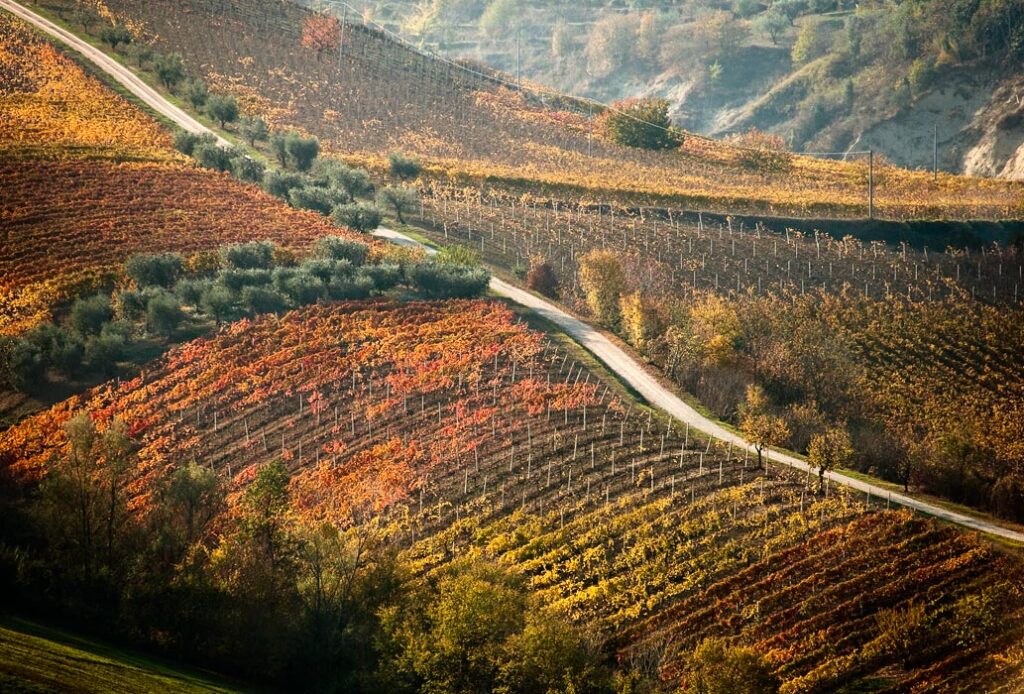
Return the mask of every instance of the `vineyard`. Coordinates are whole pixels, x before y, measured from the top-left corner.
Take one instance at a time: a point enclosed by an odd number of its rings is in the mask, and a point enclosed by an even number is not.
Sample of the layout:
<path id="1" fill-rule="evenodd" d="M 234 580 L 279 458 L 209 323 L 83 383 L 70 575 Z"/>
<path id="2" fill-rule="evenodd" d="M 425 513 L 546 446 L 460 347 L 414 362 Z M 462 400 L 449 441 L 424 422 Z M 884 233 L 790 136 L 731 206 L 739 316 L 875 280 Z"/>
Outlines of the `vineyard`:
<path id="1" fill-rule="evenodd" d="M 86 155 L 92 158 L 110 158 L 118 160 L 173 160 L 180 157 L 171 149 L 171 138 L 156 121 L 142 113 L 124 99 L 114 94 L 51 44 L 34 33 L 23 23 L 6 14 L 0 14 L 0 111 L 5 115 L 0 121 L 0 158 L 6 160 L 38 157 L 57 158 Z"/>
<path id="2" fill-rule="evenodd" d="M 188 254 L 209 253 L 228 243 L 268 239 L 293 250 L 304 250 L 320 237 L 343 232 L 321 216 L 291 208 L 254 187 L 236 183 L 229 176 L 167 163 L 117 163 L 91 160 L 37 161 L 10 162 L 0 165 L 0 206 L 3 242 L 0 251 L 0 334 L 18 334 L 48 318 L 53 305 L 123 277 L 123 263 L 132 253 L 172 251 Z"/>
<path id="3" fill-rule="evenodd" d="M 767 655 L 791 693 L 881 677 L 891 691 L 930 687 L 962 691 L 1021 682 L 1021 656 L 1012 646 L 1022 629 L 1019 611 L 1002 612 L 998 630 L 963 641 L 942 626 L 955 619 L 967 594 L 994 596 L 1019 605 L 1016 561 L 949 529 L 904 513 L 875 510 L 833 488 L 826 497 L 813 496 L 800 476 L 757 470 L 747 456 L 634 408 L 556 345 L 516 322 L 507 308 L 489 302 L 379 303 L 321 306 L 227 326 L 216 337 L 180 346 L 132 382 L 111 383 L 29 419 L 0 435 L 0 459 L 8 473 L 26 481 L 44 476 L 50 457 L 64 446 L 62 425 L 76 412 L 86 410 L 103 428 L 114 416 L 123 419 L 140 445 L 138 475 L 131 488 L 135 513 L 145 515 L 156 480 L 190 459 L 201 461 L 230 482 L 230 498 L 238 498 L 260 465 L 275 458 L 288 462 L 291 504 L 297 512 L 341 524 L 380 523 L 418 573 L 429 574 L 466 554 L 491 557 L 523 573 L 542 601 L 604 635 L 622 660 L 652 650 L 663 654 L 657 666 L 668 681 L 680 677 L 684 654 L 706 634 L 732 635 Z M 935 637 L 904 665 L 879 635 L 876 614 L 922 604 L 937 625 Z"/>
<path id="4" fill-rule="evenodd" d="M 297 127 L 320 137 L 329 152 L 379 168 L 385 151 L 399 149 L 425 158 L 426 171 L 437 178 L 546 192 L 562 198 L 629 201 L 633 204 L 665 204 L 715 210 L 807 216 L 864 217 L 868 210 L 868 166 L 862 162 L 843 163 L 793 155 L 771 156 L 691 136 L 681 150 L 657 153 L 616 146 L 594 132 L 595 108 L 559 95 L 511 88 L 497 76 L 436 60 L 402 46 L 370 26 L 317 15 L 283 0 L 257 3 L 250 0 L 204 0 L 141 2 L 121 0 L 104 3 L 104 9 L 162 51 L 178 51 L 215 91 L 234 94 L 247 113 L 262 116 L 275 127 Z M 935 180 L 928 174 L 878 166 L 874 174 L 876 214 L 890 218 L 1013 218 L 1021 209 L 1020 186 L 1003 181 L 942 175 Z M 68 0 L 45 0 L 41 6 L 63 13 L 73 7 L 93 4 Z"/>
<path id="5" fill-rule="evenodd" d="M 444 190 L 425 200 L 418 219 L 436 240 L 470 245 L 493 265 L 521 271 L 541 258 L 551 266 L 562 287 L 562 298 L 581 311 L 588 311 L 578 282 L 579 258 L 596 249 L 612 249 L 620 259 L 632 291 L 640 291 L 655 334 L 627 336 L 686 387 L 695 391 L 719 416 L 732 417 L 742 392 L 729 396 L 738 379 L 709 383 L 707 372 L 725 360 L 741 371 L 756 379 L 785 394 L 786 402 L 812 402 L 832 417 L 881 422 L 905 458 L 923 461 L 913 470 L 895 471 L 896 460 L 864 460 L 862 466 L 895 479 L 910 477 L 941 495 L 982 507 L 997 506 L 991 497 L 1000 479 L 1011 485 L 1024 471 L 1024 379 L 1024 355 L 1022 257 L 1018 249 L 998 247 L 938 252 L 791 232 L 776 234 L 757 228 L 683 223 L 672 217 L 632 214 L 613 209 L 562 208 L 479 196 L 470 191 Z M 678 316 L 710 296 L 721 297 L 737 322 L 735 337 L 743 347 L 690 367 L 694 351 L 679 336 L 694 328 Z M 958 463 L 961 472 L 952 476 L 935 462 L 936 454 L 954 435 L 966 439 L 977 453 Z M 1016 518 L 1015 501 L 1001 512 Z M 827 356 L 813 345 L 832 344 Z"/>

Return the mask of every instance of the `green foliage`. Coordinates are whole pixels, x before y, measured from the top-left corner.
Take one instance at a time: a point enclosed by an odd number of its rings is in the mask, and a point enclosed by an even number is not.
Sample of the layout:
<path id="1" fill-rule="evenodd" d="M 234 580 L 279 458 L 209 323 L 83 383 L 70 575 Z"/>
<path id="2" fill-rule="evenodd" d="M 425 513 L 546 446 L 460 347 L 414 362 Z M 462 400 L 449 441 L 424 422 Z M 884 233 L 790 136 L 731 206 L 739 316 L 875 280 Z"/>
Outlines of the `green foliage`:
<path id="1" fill-rule="evenodd" d="M 274 264 L 274 255 L 275 245 L 268 241 L 256 241 L 231 245 L 221 249 L 221 255 L 227 267 L 238 269 L 271 269 Z"/>
<path id="2" fill-rule="evenodd" d="M 365 263 L 369 255 L 369 248 L 367 244 L 335 236 L 329 236 L 318 239 L 314 247 L 313 253 L 316 257 L 348 261 L 354 266 L 358 267 Z"/>
<path id="3" fill-rule="evenodd" d="M 683 691 L 687 694 L 773 694 L 778 691 L 779 684 L 766 661 L 752 650 L 740 647 L 730 646 L 722 639 L 710 638 L 700 643 L 693 652 L 686 680 L 687 684 Z"/>
<path id="4" fill-rule="evenodd" d="M 247 286 L 242 289 L 241 296 L 241 304 L 250 315 L 268 313 L 277 313 L 286 309 L 286 301 L 278 292 L 268 287 L 260 286 Z"/>
<path id="5" fill-rule="evenodd" d="M 587 305 L 596 319 L 603 324 L 610 327 L 618 326 L 620 319 L 620 298 L 626 288 L 625 274 L 617 255 L 613 251 L 593 250 L 580 259 L 579 279 L 580 285 L 586 298 Z"/>
<path id="6" fill-rule="evenodd" d="M 210 96 L 206 101 L 206 110 L 209 116 L 217 121 L 223 129 L 227 123 L 235 122 L 238 118 L 239 114 L 239 107 L 237 101 L 234 96 L 220 95 L 216 94 Z"/>
<path id="7" fill-rule="evenodd" d="M 777 45 L 779 36 L 785 32 L 791 25 L 790 20 L 784 12 L 774 6 L 773 7 L 753 20 L 753 26 L 754 30 L 767 36 L 771 39 L 773 45 Z"/>
<path id="8" fill-rule="evenodd" d="M 399 265 L 392 264 L 380 264 L 366 266 L 361 269 L 357 281 L 362 278 L 368 279 L 372 284 L 374 291 L 381 293 L 388 291 L 398 285 L 402 279 L 402 271 Z"/>
<path id="9" fill-rule="evenodd" d="M 761 11 L 763 6 L 760 0 L 734 0 L 732 4 L 732 11 L 738 16 L 744 18 L 748 18 Z"/>
<path id="10" fill-rule="evenodd" d="M 281 167 L 288 167 L 287 133 L 279 131 L 271 134 L 269 142 L 270 148 Z"/>
<path id="11" fill-rule="evenodd" d="M 177 253 L 161 253 L 157 254 L 140 254 L 132 256 L 126 261 L 126 273 L 141 287 L 147 287 L 151 286 L 169 288 L 173 286 L 181 273 L 183 264 L 181 255 Z"/>
<path id="12" fill-rule="evenodd" d="M 934 76 L 934 69 L 932 61 L 927 58 L 922 57 L 914 60 L 909 70 L 908 77 L 910 88 L 914 96 L 918 96 L 926 90 L 930 85 Z"/>
<path id="13" fill-rule="evenodd" d="M 404 214 L 414 209 L 418 201 L 419 197 L 417 191 L 413 187 L 388 186 L 379 191 L 377 197 L 377 203 L 380 207 L 392 210 L 400 223 L 405 223 Z"/>
<path id="14" fill-rule="evenodd" d="M 291 189 L 288 195 L 289 202 L 294 208 L 314 211 L 328 216 L 344 197 L 335 191 L 313 186 L 304 186 Z"/>
<path id="15" fill-rule="evenodd" d="M 327 295 L 327 288 L 323 280 L 307 272 L 293 272 L 289 278 L 283 284 L 283 290 L 286 296 L 296 305 L 301 306 L 315 303 Z"/>
<path id="16" fill-rule="evenodd" d="M 149 297 L 146 309 L 146 321 L 148 329 L 154 333 L 168 337 L 172 336 L 177 330 L 184 317 L 179 300 L 172 294 L 165 291 L 155 293 Z"/>
<path id="17" fill-rule="evenodd" d="M 213 144 L 217 141 L 214 136 L 208 133 L 199 134 L 184 130 L 177 130 L 174 136 L 174 145 L 175 149 L 188 156 L 192 156 L 197 146 L 201 144 Z"/>
<path id="18" fill-rule="evenodd" d="M 114 296 L 113 300 L 116 316 L 120 319 L 131 322 L 138 321 L 144 317 L 146 308 L 146 301 L 142 292 L 137 290 L 128 289 L 118 291 Z"/>
<path id="19" fill-rule="evenodd" d="M 293 166 L 300 171 L 306 172 L 310 169 L 319 152 L 319 141 L 314 137 L 305 138 L 295 131 L 287 133 L 284 139 L 283 145 L 286 156 L 286 162 Z M 275 154 L 278 146 L 274 146 Z"/>
<path id="20" fill-rule="evenodd" d="M 645 99 L 633 99 L 617 102 L 601 116 L 601 127 L 608 138 L 621 145 L 653 150 L 678 148 L 683 142 L 683 134 L 673 126 L 668 115 L 668 101 L 660 98 L 647 98 Z"/>
<path id="21" fill-rule="evenodd" d="M 186 81 L 183 90 L 183 94 L 195 110 L 205 106 L 209 98 L 208 88 L 205 82 L 200 79 L 193 79 Z"/>
<path id="22" fill-rule="evenodd" d="M 444 265 L 454 265 L 468 267 L 478 267 L 480 263 L 479 253 L 474 249 L 456 244 L 443 246 L 434 257 L 434 262 Z"/>
<path id="23" fill-rule="evenodd" d="M 482 268 L 475 268 L 456 265 L 445 265 L 434 262 L 418 263 L 410 269 L 410 280 L 417 291 L 429 298 L 438 299 L 479 297 L 485 293 L 489 285 L 490 275 L 488 271 Z"/>
<path id="24" fill-rule="evenodd" d="M 364 203 L 352 203 L 336 206 L 331 213 L 332 221 L 336 224 L 359 232 L 368 233 L 377 229 L 380 225 L 382 216 L 380 210 L 376 206 Z"/>
<path id="25" fill-rule="evenodd" d="M 102 294 L 98 294 L 91 297 L 78 299 L 73 303 L 69 317 L 70 326 L 84 336 L 99 334 L 105 324 L 113 319 L 114 313 L 110 297 Z"/>
<path id="26" fill-rule="evenodd" d="M 265 173 L 263 184 L 264 190 L 273 195 L 280 198 L 288 199 L 291 190 L 305 185 L 307 178 L 301 174 L 295 173 L 270 170 Z"/>
<path id="27" fill-rule="evenodd" d="M 234 177 L 242 181 L 259 184 L 264 181 L 265 173 L 265 165 L 260 161 L 248 156 L 236 156 L 231 159 L 231 171 Z"/>
<path id="28" fill-rule="evenodd" d="M 341 162 L 331 162 L 322 167 L 327 178 L 334 186 L 346 194 L 350 203 L 358 197 L 369 195 L 373 193 L 374 187 L 369 174 L 365 169 L 349 166 Z"/>
<path id="29" fill-rule="evenodd" d="M 120 332 L 104 330 L 101 334 L 89 337 L 85 343 L 85 358 L 92 370 L 100 373 L 106 377 L 111 377 L 117 373 L 117 362 L 124 358 L 126 342 L 125 338 Z"/>
<path id="30" fill-rule="evenodd" d="M 235 293 L 240 292 L 245 286 L 265 286 L 272 283 L 272 272 L 268 269 L 259 268 L 250 269 L 225 268 L 218 274 L 217 283 Z"/>
<path id="31" fill-rule="evenodd" d="M 115 51 L 119 45 L 127 45 L 132 43 L 133 37 L 128 28 L 121 25 L 105 26 L 100 32 L 99 37 L 102 42 L 109 45 Z"/>
<path id="32" fill-rule="evenodd" d="M 520 10 L 521 9 L 519 0 L 491 0 L 479 19 L 479 27 L 482 33 L 488 36 L 496 36 L 517 24 Z"/>
<path id="33" fill-rule="evenodd" d="M 239 123 L 239 132 L 251 146 L 255 146 L 257 142 L 267 141 L 269 135 L 269 130 L 265 121 L 261 118 L 257 116 L 253 117 L 246 116 L 242 116 Z"/>
<path id="34" fill-rule="evenodd" d="M 389 154 L 389 161 L 391 174 L 402 181 L 406 181 L 414 179 L 418 177 L 422 170 L 422 165 L 418 158 L 406 155 L 400 152 L 393 152 Z"/>
<path id="35" fill-rule="evenodd" d="M 232 166 L 231 154 L 228 150 L 215 143 L 201 143 L 196 146 L 193 152 L 193 156 L 200 165 L 206 168 L 224 172 L 231 170 Z"/>
<path id="36" fill-rule="evenodd" d="M 213 284 L 204 291 L 201 296 L 199 306 L 203 312 L 214 319 L 218 325 L 230 317 L 234 308 L 234 293 L 227 287 L 220 284 Z"/>
<path id="37" fill-rule="evenodd" d="M 791 52 L 792 61 L 797 64 L 805 64 L 825 54 L 831 46 L 831 39 L 822 22 L 806 20 L 801 26 Z"/>
<path id="38" fill-rule="evenodd" d="M 153 60 L 153 70 L 162 84 L 169 90 L 173 90 L 176 85 L 184 78 L 185 72 L 183 58 L 179 52 L 167 54 L 157 54 Z"/>

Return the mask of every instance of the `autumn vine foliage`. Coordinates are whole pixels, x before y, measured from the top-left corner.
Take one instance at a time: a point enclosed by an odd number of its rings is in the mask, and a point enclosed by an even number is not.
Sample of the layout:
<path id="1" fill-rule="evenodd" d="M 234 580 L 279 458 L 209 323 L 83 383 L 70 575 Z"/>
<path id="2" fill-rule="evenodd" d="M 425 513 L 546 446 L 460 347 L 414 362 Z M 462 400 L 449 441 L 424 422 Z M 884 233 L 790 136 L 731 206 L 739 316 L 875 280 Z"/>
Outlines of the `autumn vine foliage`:
<path id="1" fill-rule="evenodd" d="M 301 42 L 303 46 L 316 52 L 318 60 L 322 58 L 323 53 L 330 51 L 335 51 L 339 48 L 341 39 L 341 23 L 337 18 L 323 14 L 312 14 L 303 22 Z"/>

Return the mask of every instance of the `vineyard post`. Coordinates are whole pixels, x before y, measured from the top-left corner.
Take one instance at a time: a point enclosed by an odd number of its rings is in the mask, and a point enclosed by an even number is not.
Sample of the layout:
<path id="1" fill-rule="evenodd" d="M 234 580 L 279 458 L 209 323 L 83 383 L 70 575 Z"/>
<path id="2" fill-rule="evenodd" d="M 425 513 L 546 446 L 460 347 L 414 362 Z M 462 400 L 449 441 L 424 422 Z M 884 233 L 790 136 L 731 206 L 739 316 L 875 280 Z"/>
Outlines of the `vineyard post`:
<path id="1" fill-rule="evenodd" d="M 873 155 L 873 150 L 870 148 L 868 153 L 869 159 L 868 184 L 868 219 L 874 219 L 874 178 Z"/>

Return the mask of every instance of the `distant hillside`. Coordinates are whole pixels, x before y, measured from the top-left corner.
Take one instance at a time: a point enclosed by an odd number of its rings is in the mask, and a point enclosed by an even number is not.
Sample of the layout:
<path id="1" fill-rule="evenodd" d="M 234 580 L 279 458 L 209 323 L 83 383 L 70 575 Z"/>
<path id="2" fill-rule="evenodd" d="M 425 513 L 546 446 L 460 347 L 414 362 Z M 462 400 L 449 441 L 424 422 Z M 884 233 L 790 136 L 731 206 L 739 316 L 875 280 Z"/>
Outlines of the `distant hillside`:
<path id="1" fill-rule="evenodd" d="M 849 163 L 823 161 L 686 136 L 682 148 L 654 151 L 619 145 L 603 135 L 602 106 L 582 102 L 551 91 L 510 89 L 510 76 L 436 60 L 397 42 L 372 25 L 356 22 L 340 5 L 324 16 L 287 2 L 186 0 L 182 2 L 111 0 L 104 5 L 115 20 L 133 28 L 136 44 L 162 53 L 181 52 L 189 71 L 206 79 L 211 91 L 236 95 L 246 113 L 261 115 L 276 128 L 296 127 L 319 136 L 327 152 L 381 169 L 388 151 L 404 150 L 424 158 L 428 175 L 450 181 L 500 186 L 531 194 L 542 193 L 576 200 L 627 201 L 635 205 L 667 205 L 710 210 L 800 216 L 867 217 L 869 169 L 865 160 Z M 1018 187 L 958 177 L 938 178 L 887 167 L 874 175 L 874 212 L 889 218 L 1008 218 L 1020 216 L 1023 198 Z M 72 20 L 92 10 L 73 0 L 44 0 Z M 94 31 L 108 21 L 97 17 L 90 21 Z"/>
<path id="2" fill-rule="evenodd" d="M 537 0 L 435 0 L 415 4 L 385 0 L 351 0 L 354 4 L 411 40 L 451 56 L 471 58 L 542 83 L 605 100 L 640 95 L 660 95 L 673 102 L 675 116 L 682 126 L 716 137 L 755 128 L 781 135 L 796 151 L 826 151 L 874 148 L 902 166 L 931 168 L 935 135 L 940 170 L 1024 179 L 1024 130 L 1021 115 L 1024 3 L 1014 0 L 986 3 L 938 0 L 910 4 L 887 1 L 810 0 L 658 1 L 627 3 L 604 0 L 566 4 Z"/>

